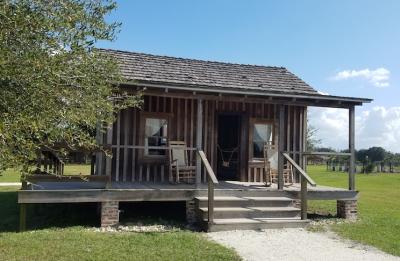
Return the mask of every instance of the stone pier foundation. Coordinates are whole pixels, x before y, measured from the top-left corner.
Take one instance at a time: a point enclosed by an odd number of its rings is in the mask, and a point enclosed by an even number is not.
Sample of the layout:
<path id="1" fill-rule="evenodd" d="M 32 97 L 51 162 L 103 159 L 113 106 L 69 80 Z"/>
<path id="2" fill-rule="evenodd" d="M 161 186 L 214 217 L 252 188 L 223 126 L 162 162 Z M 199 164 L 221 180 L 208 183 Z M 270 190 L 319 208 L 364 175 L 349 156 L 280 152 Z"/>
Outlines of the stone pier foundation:
<path id="1" fill-rule="evenodd" d="M 119 202 L 117 201 L 111 201 L 107 202 L 102 202 L 101 205 L 101 227 L 105 227 L 114 226 L 118 225 L 119 221 Z"/>
<path id="2" fill-rule="evenodd" d="M 357 206 L 357 200 L 337 200 L 337 216 L 340 218 L 350 219 L 353 220 L 357 219 L 357 213 L 358 215 Z"/>

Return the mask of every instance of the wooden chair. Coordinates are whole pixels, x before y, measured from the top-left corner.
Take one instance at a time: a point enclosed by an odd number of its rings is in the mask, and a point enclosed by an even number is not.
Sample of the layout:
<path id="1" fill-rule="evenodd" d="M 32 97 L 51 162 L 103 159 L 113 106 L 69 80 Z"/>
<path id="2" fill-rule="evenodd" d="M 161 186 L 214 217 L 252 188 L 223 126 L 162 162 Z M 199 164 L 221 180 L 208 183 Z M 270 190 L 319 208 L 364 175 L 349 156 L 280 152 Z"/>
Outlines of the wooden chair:
<path id="1" fill-rule="evenodd" d="M 265 182 L 266 186 L 271 186 L 272 183 L 277 183 L 278 181 L 278 171 L 272 167 L 271 160 L 271 158 L 275 155 L 272 155 L 276 153 L 276 145 L 267 144 L 265 145 L 264 146 L 264 172 Z M 288 184 L 290 185 L 294 183 L 294 179 L 293 168 L 291 164 L 285 164 L 283 172 L 284 182 L 284 184 Z"/>
<path id="2" fill-rule="evenodd" d="M 189 183 L 194 183 L 196 176 L 196 166 L 189 165 L 188 156 L 187 144 L 183 141 L 169 141 L 169 173 L 169 177 L 170 181 L 173 181 L 175 175 L 175 181 L 178 183 L 182 181 Z"/>
<path id="3" fill-rule="evenodd" d="M 270 144 L 265 144 L 263 149 L 264 159 L 264 175 L 265 185 L 267 186 L 271 186 L 273 180 L 272 179 L 273 172 L 271 164 L 270 159 L 273 155 L 275 148 L 275 146 Z"/>

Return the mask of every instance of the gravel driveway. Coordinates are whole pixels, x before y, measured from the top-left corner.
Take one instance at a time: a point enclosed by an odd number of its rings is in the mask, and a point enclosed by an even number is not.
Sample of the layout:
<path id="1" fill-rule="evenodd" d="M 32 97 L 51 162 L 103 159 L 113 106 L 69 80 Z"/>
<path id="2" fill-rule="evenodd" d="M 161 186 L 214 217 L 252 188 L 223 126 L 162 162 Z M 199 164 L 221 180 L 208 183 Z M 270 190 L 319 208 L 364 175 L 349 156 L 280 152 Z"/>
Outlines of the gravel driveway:
<path id="1" fill-rule="evenodd" d="M 221 244 L 235 249 L 240 256 L 245 260 L 275 260 L 282 261 L 291 260 L 295 261 L 305 260 L 309 261 L 314 260 L 329 260 L 352 261 L 361 260 L 365 261 L 369 260 L 373 261 L 394 260 L 400 261 L 400 258 L 390 255 L 371 247 L 352 242 L 348 240 L 342 239 L 332 233 L 326 232 L 317 233 L 308 231 L 303 229 L 273 229 L 261 231 L 232 231 L 207 233 L 210 238 Z"/>

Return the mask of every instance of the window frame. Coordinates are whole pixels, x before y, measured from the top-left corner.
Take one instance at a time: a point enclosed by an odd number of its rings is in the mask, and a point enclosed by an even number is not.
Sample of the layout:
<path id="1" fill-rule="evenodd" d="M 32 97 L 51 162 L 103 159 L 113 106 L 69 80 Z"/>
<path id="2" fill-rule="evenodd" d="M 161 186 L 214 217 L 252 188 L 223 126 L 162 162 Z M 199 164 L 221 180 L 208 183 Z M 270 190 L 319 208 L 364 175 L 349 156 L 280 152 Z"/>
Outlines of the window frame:
<path id="1" fill-rule="evenodd" d="M 171 126 L 170 128 L 171 122 L 172 114 L 168 113 L 150 112 L 140 112 L 140 137 L 139 144 L 144 147 L 145 145 L 145 135 L 146 119 L 160 119 L 167 120 L 167 145 L 165 146 L 159 146 L 162 147 L 168 147 L 168 142 L 171 135 Z M 165 154 L 163 155 L 156 155 L 146 154 L 146 149 L 142 149 L 141 148 L 140 153 L 142 160 L 166 160 L 168 156 L 168 151 L 169 150 L 165 149 Z"/>
<path id="2" fill-rule="evenodd" d="M 249 142 L 248 146 L 249 152 L 249 161 L 255 161 L 264 160 L 264 158 L 254 157 L 253 144 L 253 140 L 254 128 L 255 124 L 268 124 L 272 126 L 272 146 L 275 146 L 275 124 L 274 120 L 262 118 L 250 118 L 249 123 Z"/>

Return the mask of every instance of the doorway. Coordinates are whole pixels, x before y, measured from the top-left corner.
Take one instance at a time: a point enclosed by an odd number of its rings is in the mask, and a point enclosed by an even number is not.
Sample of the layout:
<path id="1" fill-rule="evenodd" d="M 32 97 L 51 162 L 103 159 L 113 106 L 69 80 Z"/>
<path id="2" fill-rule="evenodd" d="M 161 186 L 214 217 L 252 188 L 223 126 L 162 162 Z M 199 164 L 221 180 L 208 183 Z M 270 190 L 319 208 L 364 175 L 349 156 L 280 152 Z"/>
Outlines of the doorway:
<path id="1" fill-rule="evenodd" d="M 220 180 L 239 180 L 240 174 L 240 162 L 239 162 L 240 144 L 241 114 L 220 113 L 217 117 L 218 130 L 217 147 L 217 178 Z"/>

